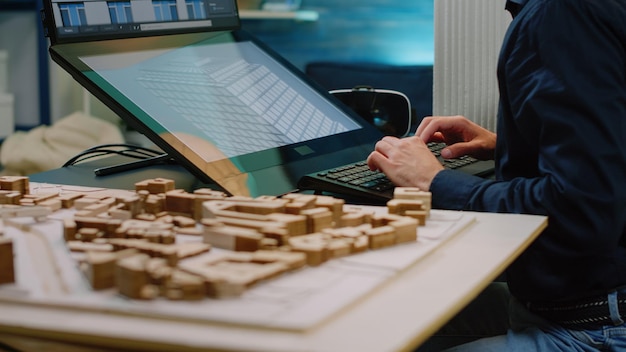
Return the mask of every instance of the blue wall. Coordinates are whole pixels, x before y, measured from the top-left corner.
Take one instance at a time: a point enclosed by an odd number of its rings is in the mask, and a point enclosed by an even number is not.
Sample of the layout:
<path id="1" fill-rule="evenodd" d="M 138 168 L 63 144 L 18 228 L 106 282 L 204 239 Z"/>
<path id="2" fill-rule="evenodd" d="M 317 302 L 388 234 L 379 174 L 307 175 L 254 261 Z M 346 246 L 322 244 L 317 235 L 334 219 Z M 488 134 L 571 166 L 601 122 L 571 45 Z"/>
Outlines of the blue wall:
<path id="1" fill-rule="evenodd" d="M 370 62 L 397 65 L 432 65 L 434 56 L 433 0 L 303 0 L 302 5 L 303 10 L 315 10 L 320 14 L 317 22 L 281 20 L 243 20 L 243 28 L 255 35 L 302 70 L 309 61 Z"/>

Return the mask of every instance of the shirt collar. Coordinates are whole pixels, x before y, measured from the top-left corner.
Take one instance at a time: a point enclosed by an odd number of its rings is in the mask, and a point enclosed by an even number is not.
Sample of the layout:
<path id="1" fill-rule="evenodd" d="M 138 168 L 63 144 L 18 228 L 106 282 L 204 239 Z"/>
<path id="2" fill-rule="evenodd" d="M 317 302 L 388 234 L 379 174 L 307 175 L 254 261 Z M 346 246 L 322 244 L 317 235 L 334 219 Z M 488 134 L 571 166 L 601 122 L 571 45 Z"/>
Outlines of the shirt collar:
<path id="1" fill-rule="evenodd" d="M 520 12 L 523 7 L 528 1 L 529 0 L 507 0 L 506 4 L 505 9 L 509 11 L 512 15 L 514 17 Z"/>

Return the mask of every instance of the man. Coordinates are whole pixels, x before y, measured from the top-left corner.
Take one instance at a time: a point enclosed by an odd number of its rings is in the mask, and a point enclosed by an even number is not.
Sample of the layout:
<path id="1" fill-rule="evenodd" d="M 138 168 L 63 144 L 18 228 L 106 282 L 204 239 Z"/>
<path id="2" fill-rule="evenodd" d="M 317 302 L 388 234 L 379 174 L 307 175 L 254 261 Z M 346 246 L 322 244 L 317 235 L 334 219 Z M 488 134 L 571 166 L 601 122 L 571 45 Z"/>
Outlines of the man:
<path id="1" fill-rule="evenodd" d="M 432 191 L 434 208 L 549 215 L 549 227 L 506 271 L 507 282 L 512 298 L 509 310 L 510 328 L 505 335 L 477 341 L 461 349 L 483 351 L 626 350 L 626 179 L 626 0 L 508 0 L 506 6 L 514 17 L 503 42 L 498 67 L 500 97 L 497 136 L 462 117 L 426 117 L 412 137 L 401 139 L 386 137 L 379 141 L 368 159 L 369 168 L 382 170 L 396 185 L 417 187 Z M 466 153 L 481 158 L 496 157 L 496 180 L 487 180 L 443 169 L 424 145 L 430 140 L 443 140 L 449 145 L 441 154 L 452 159 Z"/>

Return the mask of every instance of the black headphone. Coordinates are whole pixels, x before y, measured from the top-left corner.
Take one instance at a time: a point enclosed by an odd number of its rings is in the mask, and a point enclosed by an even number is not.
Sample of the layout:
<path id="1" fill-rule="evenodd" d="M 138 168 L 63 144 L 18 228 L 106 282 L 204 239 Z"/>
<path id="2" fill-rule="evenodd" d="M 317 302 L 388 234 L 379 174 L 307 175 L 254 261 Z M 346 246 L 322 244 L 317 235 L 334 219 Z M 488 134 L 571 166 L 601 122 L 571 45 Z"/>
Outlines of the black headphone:
<path id="1" fill-rule="evenodd" d="M 333 90 L 329 92 L 353 110 L 359 115 L 386 135 L 391 135 L 399 137 L 406 136 L 409 132 L 413 115 L 410 101 L 406 95 L 398 91 L 381 89 L 375 89 L 369 86 L 356 86 L 351 89 Z"/>

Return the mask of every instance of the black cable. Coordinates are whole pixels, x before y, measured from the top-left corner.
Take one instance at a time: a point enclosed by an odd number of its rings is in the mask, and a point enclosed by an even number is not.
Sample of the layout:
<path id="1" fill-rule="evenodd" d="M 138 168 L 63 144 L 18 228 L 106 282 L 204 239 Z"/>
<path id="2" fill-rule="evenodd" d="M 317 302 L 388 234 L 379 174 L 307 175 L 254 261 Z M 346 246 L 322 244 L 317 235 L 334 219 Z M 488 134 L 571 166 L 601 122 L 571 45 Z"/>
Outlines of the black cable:
<path id="1" fill-rule="evenodd" d="M 135 161 L 124 163 L 116 165 L 103 167 L 94 169 L 94 173 L 98 176 L 103 176 L 110 175 L 121 172 L 131 170 L 137 169 L 142 167 L 154 165 L 161 162 L 171 162 L 172 160 L 170 156 L 166 153 L 150 157 L 149 157 Z"/>
<path id="2" fill-rule="evenodd" d="M 143 159 L 160 157 L 163 158 L 164 152 L 144 147 L 128 144 L 103 144 L 87 149 L 66 161 L 63 167 L 71 166 L 89 159 L 102 156 L 111 155 L 119 155 L 137 159 Z"/>

